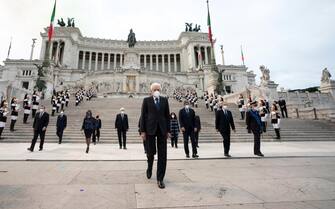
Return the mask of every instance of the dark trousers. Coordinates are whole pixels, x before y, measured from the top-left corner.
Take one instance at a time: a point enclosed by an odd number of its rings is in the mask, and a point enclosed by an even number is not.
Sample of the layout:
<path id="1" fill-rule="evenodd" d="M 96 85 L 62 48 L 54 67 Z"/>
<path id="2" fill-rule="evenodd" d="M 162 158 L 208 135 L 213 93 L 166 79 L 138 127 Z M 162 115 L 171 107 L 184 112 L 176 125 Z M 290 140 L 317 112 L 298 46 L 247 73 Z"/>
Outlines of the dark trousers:
<path id="1" fill-rule="evenodd" d="M 276 134 L 277 139 L 280 139 L 281 138 L 280 133 L 280 129 L 274 129 Z"/>
<path id="2" fill-rule="evenodd" d="M 192 130 L 186 130 L 183 134 L 184 146 L 184 150 L 186 155 L 189 155 L 189 145 L 188 147 L 189 137 L 191 140 L 192 149 L 192 153 L 193 155 L 197 154 L 197 149 L 196 144 L 194 131 Z"/>
<path id="3" fill-rule="evenodd" d="M 34 118 L 36 114 L 37 109 L 36 111 L 36 109 L 32 109 L 32 118 Z"/>
<path id="4" fill-rule="evenodd" d="M 66 101 L 66 107 L 68 107 L 68 103 L 70 102 Z"/>
<path id="5" fill-rule="evenodd" d="M 0 139 L 2 134 L 2 133 L 4 129 L 4 127 L 0 127 Z"/>
<path id="6" fill-rule="evenodd" d="M 230 148 L 230 133 L 224 132 L 220 132 L 222 137 L 223 137 L 223 142 L 224 152 L 225 154 L 229 154 Z"/>
<path id="7" fill-rule="evenodd" d="M 99 141 L 100 137 L 100 129 L 98 129 L 100 128 L 96 129 L 96 133 L 97 141 Z"/>
<path id="8" fill-rule="evenodd" d="M 198 131 L 194 133 L 195 137 L 195 141 L 196 147 L 198 147 L 199 135 L 199 131 Z"/>
<path id="9" fill-rule="evenodd" d="M 56 135 L 57 135 L 59 139 L 59 143 L 62 143 L 62 141 L 64 129 L 60 128 L 57 128 Z"/>
<path id="10" fill-rule="evenodd" d="M 254 154 L 260 154 L 261 152 L 260 148 L 261 144 L 260 137 L 261 135 L 259 131 L 253 131 L 254 139 Z"/>
<path id="11" fill-rule="evenodd" d="M 119 143 L 120 148 L 122 148 L 122 144 L 125 149 L 126 147 L 126 131 L 121 129 L 118 129 L 117 131 Z"/>
<path id="12" fill-rule="evenodd" d="M 245 116 L 245 112 L 243 111 L 239 113 L 241 114 L 241 120 L 244 120 Z"/>
<path id="13" fill-rule="evenodd" d="M 92 141 L 95 145 L 96 141 L 96 129 L 94 129 L 92 133 Z"/>
<path id="14" fill-rule="evenodd" d="M 285 118 L 285 117 L 288 118 L 287 109 L 285 106 L 284 108 L 280 108 L 281 110 L 282 117 Z"/>
<path id="15" fill-rule="evenodd" d="M 52 110 L 52 116 L 54 116 L 55 115 L 55 111 L 57 110 L 53 109 Z"/>
<path id="16" fill-rule="evenodd" d="M 162 134 L 159 128 L 158 127 L 155 135 L 147 135 L 146 138 L 146 148 L 147 154 L 148 170 L 152 170 L 154 160 L 154 156 L 156 153 L 156 140 L 157 142 L 158 157 L 157 166 L 157 181 L 163 181 L 165 174 L 166 170 L 167 158 L 167 138 L 166 134 Z"/>
<path id="17" fill-rule="evenodd" d="M 30 114 L 24 114 L 23 123 L 27 123 L 27 122 L 29 115 Z"/>
<path id="18" fill-rule="evenodd" d="M 174 135 L 176 136 L 171 137 L 171 146 L 174 147 L 178 147 L 178 135 Z"/>
<path id="19" fill-rule="evenodd" d="M 33 151 L 36 143 L 37 141 L 38 136 L 40 136 L 40 143 L 39 148 L 42 149 L 43 149 L 44 142 L 45 136 L 46 131 L 44 131 L 34 130 L 34 134 L 31 145 L 30 150 Z"/>
<path id="20" fill-rule="evenodd" d="M 267 122 L 263 122 L 262 120 L 261 124 L 262 122 L 262 129 L 265 134 L 267 130 L 267 128 L 266 130 L 267 126 Z"/>
<path id="21" fill-rule="evenodd" d="M 14 131 L 14 127 L 16 122 L 16 120 L 11 120 L 10 127 L 10 131 Z"/>

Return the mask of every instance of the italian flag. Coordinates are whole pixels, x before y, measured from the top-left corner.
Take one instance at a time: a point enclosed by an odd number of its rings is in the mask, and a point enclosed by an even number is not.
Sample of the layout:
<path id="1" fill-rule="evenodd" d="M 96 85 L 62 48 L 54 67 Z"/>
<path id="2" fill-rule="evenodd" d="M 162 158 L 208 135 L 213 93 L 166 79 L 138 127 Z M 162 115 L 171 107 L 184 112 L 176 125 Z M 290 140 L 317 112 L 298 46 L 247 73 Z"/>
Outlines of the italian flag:
<path id="1" fill-rule="evenodd" d="M 55 1 L 51 17 L 50 24 L 48 32 L 48 38 L 49 42 L 51 41 L 54 31 L 54 24 L 56 9 L 56 0 Z"/>
<path id="2" fill-rule="evenodd" d="M 208 37 L 211 44 L 213 47 L 213 36 L 211 26 L 211 21 L 210 17 L 209 4 L 207 0 L 208 15 L 207 23 L 208 25 Z"/>

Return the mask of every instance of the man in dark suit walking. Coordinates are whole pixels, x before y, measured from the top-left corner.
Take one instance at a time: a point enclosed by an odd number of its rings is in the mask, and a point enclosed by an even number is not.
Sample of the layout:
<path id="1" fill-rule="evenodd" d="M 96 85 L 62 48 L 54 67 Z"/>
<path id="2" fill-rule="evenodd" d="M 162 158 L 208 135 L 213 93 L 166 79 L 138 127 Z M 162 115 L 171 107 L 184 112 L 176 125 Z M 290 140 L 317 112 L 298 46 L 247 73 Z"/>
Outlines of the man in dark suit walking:
<path id="1" fill-rule="evenodd" d="M 258 109 L 258 105 L 257 101 L 255 101 L 251 103 L 250 102 L 251 108 L 247 113 L 246 116 L 246 122 L 248 133 L 250 133 L 252 132 L 254 136 L 254 155 L 261 156 L 259 157 L 264 157 L 260 149 L 261 143 L 260 139 L 262 132 L 263 129 L 262 128 L 261 118 Z"/>
<path id="2" fill-rule="evenodd" d="M 56 133 L 59 139 L 59 144 L 61 144 L 62 143 L 63 133 L 66 128 L 67 124 L 67 117 L 64 113 L 64 110 L 61 110 L 60 114 L 57 118 L 56 129 Z"/>
<path id="3" fill-rule="evenodd" d="M 184 145 L 184 150 L 187 158 L 189 158 L 190 157 L 189 152 L 188 141 L 189 143 L 189 138 L 191 139 L 192 149 L 192 157 L 194 158 L 198 158 L 195 138 L 195 132 L 198 131 L 196 127 L 195 120 L 195 113 L 193 109 L 189 107 L 189 102 L 185 100 L 184 104 L 184 108 L 182 108 L 179 112 L 179 121 L 182 133 L 183 133 Z"/>
<path id="4" fill-rule="evenodd" d="M 230 143 L 231 129 L 235 132 L 236 132 L 233 118 L 231 111 L 228 110 L 226 104 L 223 104 L 223 106 L 221 102 L 220 106 L 222 107 L 216 112 L 215 126 L 218 133 L 219 131 L 222 137 L 223 137 L 224 155 L 227 157 L 231 157 L 230 153 L 229 155 L 230 147 Z"/>
<path id="5" fill-rule="evenodd" d="M 128 119 L 128 117 L 126 113 L 125 115 L 125 110 L 123 107 L 120 109 L 121 113 L 117 114 L 115 122 L 115 127 L 117 130 L 118 137 L 120 149 L 122 149 L 122 145 L 123 145 L 123 149 L 127 149 L 126 146 L 126 134 L 129 128 Z"/>
<path id="6" fill-rule="evenodd" d="M 38 136 L 40 136 L 40 142 L 39 151 L 42 151 L 43 149 L 45 135 L 49 121 L 49 115 L 46 111 L 45 113 L 45 107 L 43 106 L 41 106 L 39 113 L 35 115 L 34 122 L 33 121 L 34 136 L 32 140 L 30 148 L 27 149 L 32 152 L 34 151 L 34 147 L 36 143 Z"/>
<path id="7" fill-rule="evenodd" d="M 284 117 L 288 118 L 286 103 L 285 99 L 281 98 L 280 98 L 278 102 L 278 104 L 280 107 L 281 112 L 282 116 L 282 118 L 286 118 Z"/>
<path id="8" fill-rule="evenodd" d="M 167 98 L 160 96 L 161 86 L 159 83 L 153 83 L 151 86 L 151 90 L 152 96 L 145 98 L 143 102 L 141 110 L 140 125 L 140 130 L 142 139 L 146 141 L 146 147 L 148 167 L 146 173 L 148 179 L 150 179 L 152 175 L 152 169 L 154 160 L 154 156 L 156 153 L 156 143 L 157 145 L 158 156 L 157 169 L 157 181 L 158 187 L 162 189 L 165 188 L 164 179 L 165 174 L 166 170 L 167 152 L 167 138 L 169 137 L 170 129 L 170 115 L 169 104 Z"/>
<path id="9" fill-rule="evenodd" d="M 199 135 L 201 128 L 201 122 L 200 117 L 201 116 L 197 115 L 195 117 L 195 129 L 196 127 L 197 131 L 195 131 L 195 137 L 196 147 L 199 148 Z"/>

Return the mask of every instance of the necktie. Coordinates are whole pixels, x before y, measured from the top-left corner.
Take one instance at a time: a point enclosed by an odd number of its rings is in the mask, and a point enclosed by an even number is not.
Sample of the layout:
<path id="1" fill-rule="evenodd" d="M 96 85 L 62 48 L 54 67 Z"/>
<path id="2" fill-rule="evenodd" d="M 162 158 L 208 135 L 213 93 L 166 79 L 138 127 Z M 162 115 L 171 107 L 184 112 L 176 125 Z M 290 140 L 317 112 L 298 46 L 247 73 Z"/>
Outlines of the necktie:
<path id="1" fill-rule="evenodd" d="M 159 110 L 160 108 L 159 99 L 157 98 L 155 98 L 155 104 L 157 109 Z"/>
<path id="2" fill-rule="evenodd" d="M 189 114 L 189 110 L 190 109 L 186 108 L 186 113 Z"/>

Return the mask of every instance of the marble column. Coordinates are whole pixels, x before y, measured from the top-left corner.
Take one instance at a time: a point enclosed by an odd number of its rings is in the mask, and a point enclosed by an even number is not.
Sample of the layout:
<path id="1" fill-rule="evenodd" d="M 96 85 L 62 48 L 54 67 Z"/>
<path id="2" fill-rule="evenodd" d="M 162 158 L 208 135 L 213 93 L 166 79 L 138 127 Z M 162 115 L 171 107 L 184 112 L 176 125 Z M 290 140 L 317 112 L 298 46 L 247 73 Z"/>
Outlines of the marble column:
<path id="1" fill-rule="evenodd" d="M 156 56 L 156 70 L 158 73 L 159 69 L 159 59 L 157 54 Z"/>
<path id="2" fill-rule="evenodd" d="M 174 72 L 178 72 L 177 67 L 177 54 L 174 54 Z"/>
<path id="3" fill-rule="evenodd" d="M 169 53 L 168 55 L 168 71 L 170 74 L 171 70 L 171 58 Z"/>
<path id="4" fill-rule="evenodd" d="M 208 52 L 207 47 L 203 48 L 205 49 L 205 64 L 208 65 L 209 64 L 208 60 L 209 62 L 208 56 Z"/>
<path id="5" fill-rule="evenodd" d="M 107 69 L 110 70 L 110 67 L 111 55 L 112 54 L 108 53 L 108 58 Z"/>
<path id="6" fill-rule="evenodd" d="M 82 66 L 83 71 L 85 68 L 85 57 L 86 53 L 87 52 L 83 51 L 83 55 Z"/>
<path id="7" fill-rule="evenodd" d="M 101 61 L 101 70 L 104 70 L 104 53 L 101 53 L 102 56 Z"/>
<path id="8" fill-rule="evenodd" d="M 89 52 L 89 63 L 88 70 L 91 71 L 92 55 L 92 52 Z"/>
<path id="9" fill-rule="evenodd" d="M 162 72 L 165 72 L 165 54 L 163 54 L 162 57 Z"/>
<path id="10" fill-rule="evenodd" d="M 150 71 L 154 70 L 153 69 L 153 57 L 151 53 L 150 55 Z"/>
<path id="11" fill-rule="evenodd" d="M 95 67 L 94 71 L 98 71 L 98 54 L 96 51 L 95 63 Z"/>
<path id="12" fill-rule="evenodd" d="M 114 64 L 113 62 L 114 66 L 114 71 L 116 68 L 117 56 L 116 52 L 114 55 Z"/>
<path id="13" fill-rule="evenodd" d="M 144 69 L 147 70 L 147 64 L 146 59 L 147 55 L 145 53 L 144 58 Z"/>

